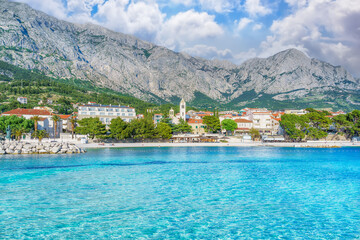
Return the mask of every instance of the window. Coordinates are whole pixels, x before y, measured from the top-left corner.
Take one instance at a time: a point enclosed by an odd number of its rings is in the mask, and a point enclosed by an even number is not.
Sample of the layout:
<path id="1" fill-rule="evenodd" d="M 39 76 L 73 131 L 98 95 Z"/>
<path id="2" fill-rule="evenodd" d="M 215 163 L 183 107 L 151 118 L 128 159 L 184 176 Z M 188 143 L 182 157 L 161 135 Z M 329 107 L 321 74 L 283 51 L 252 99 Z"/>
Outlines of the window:
<path id="1" fill-rule="evenodd" d="M 108 108 L 107 111 L 110 112 L 114 110 L 112 108 Z"/>
<path id="2" fill-rule="evenodd" d="M 81 115 L 87 115 L 87 112 L 80 112 Z"/>
<path id="3" fill-rule="evenodd" d="M 125 110 L 126 109 L 121 109 L 121 112 L 124 112 Z"/>
<path id="4" fill-rule="evenodd" d="M 114 110 L 117 112 L 119 112 L 119 109 L 117 108 Z"/>
<path id="5" fill-rule="evenodd" d="M 96 115 L 95 112 L 90 112 L 90 115 Z"/>
<path id="6" fill-rule="evenodd" d="M 115 115 L 112 113 L 108 113 L 109 116 Z"/>
<path id="7" fill-rule="evenodd" d="M 100 112 L 100 115 L 105 115 L 105 112 Z"/>

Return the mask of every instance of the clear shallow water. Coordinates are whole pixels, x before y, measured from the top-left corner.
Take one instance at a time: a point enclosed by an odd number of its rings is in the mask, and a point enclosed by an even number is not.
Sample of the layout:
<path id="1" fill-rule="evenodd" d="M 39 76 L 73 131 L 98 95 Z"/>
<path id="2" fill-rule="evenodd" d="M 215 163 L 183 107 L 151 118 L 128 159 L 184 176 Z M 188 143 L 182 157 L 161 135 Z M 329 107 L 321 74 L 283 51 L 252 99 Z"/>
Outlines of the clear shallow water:
<path id="1" fill-rule="evenodd" d="M 360 238 L 360 148 L 324 149 L 263 148 L 184 147 L 180 148 L 97 149 L 81 155 L 0 156 L 0 239 L 106 239 L 110 238 L 127 239 L 237 239 L 349 239 Z"/>

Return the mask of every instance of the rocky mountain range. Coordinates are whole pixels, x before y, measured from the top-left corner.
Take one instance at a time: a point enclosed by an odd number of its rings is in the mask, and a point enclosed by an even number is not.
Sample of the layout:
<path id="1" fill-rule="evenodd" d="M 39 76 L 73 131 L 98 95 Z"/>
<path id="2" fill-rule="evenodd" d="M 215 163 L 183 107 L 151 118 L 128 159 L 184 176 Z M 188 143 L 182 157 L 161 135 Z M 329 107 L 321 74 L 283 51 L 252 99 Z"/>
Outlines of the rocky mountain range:
<path id="1" fill-rule="evenodd" d="M 265 59 L 257 58 L 248 60 L 239 66 L 226 61 L 210 60 L 193 57 L 184 53 L 178 53 L 142 40 L 132 36 L 112 31 L 102 27 L 91 24 L 76 24 L 56 19 L 42 12 L 33 9 L 25 4 L 0 0 L 0 59 L 7 62 L 25 69 L 37 69 L 52 77 L 69 79 L 74 78 L 89 81 L 96 85 L 108 88 L 124 93 L 128 93 L 138 98 L 150 101 L 164 100 L 170 102 L 176 102 L 182 97 L 195 104 L 205 104 L 206 101 L 230 106 L 249 106 L 262 103 L 269 107 L 274 104 L 278 106 L 291 107 L 301 103 L 314 103 L 318 106 L 351 107 L 356 107 L 360 99 L 360 80 L 355 78 L 341 66 L 336 66 L 308 57 L 303 53 L 294 49 L 287 50 Z"/>

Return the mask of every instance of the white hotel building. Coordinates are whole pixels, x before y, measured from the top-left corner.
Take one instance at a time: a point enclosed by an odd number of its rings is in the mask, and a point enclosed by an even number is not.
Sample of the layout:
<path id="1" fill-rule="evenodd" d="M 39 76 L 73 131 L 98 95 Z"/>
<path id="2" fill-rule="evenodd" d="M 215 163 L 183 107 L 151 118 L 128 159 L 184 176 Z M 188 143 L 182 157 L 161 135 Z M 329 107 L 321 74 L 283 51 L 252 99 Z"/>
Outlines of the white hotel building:
<path id="1" fill-rule="evenodd" d="M 82 105 L 78 107 L 78 119 L 80 120 L 84 118 L 94 117 L 92 118 L 98 117 L 102 123 L 108 125 L 110 124 L 112 119 L 119 117 L 123 119 L 125 122 L 129 122 L 137 118 L 136 115 L 135 109 L 131 107 L 126 106 L 110 105 L 106 105 L 90 104 L 88 105 Z"/>

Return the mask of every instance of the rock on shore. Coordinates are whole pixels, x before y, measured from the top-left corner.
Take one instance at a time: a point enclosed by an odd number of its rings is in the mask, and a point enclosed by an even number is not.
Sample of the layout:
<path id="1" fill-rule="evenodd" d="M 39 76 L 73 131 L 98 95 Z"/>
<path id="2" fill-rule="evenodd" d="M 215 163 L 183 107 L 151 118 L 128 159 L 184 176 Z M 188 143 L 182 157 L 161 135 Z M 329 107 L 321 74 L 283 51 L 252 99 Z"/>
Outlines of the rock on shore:
<path id="1" fill-rule="evenodd" d="M 86 151 L 80 148 L 72 143 L 67 143 L 49 142 L 43 143 L 31 142 L 2 142 L 0 145 L 0 155 L 9 154 L 64 154 L 83 153 Z"/>

